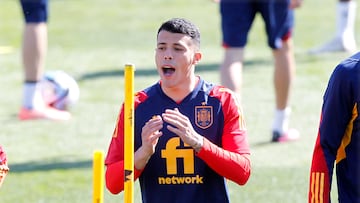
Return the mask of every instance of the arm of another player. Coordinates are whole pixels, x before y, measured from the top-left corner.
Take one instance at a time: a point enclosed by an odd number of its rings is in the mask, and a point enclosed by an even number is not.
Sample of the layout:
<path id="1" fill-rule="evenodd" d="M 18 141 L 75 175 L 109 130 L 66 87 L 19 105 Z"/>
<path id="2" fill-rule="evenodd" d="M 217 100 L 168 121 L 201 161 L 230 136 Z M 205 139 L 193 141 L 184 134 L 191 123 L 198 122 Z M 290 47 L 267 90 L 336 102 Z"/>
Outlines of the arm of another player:
<path id="1" fill-rule="evenodd" d="M 349 90 L 351 90 L 351 86 L 346 78 L 349 78 L 349 75 L 343 75 L 341 69 L 336 68 L 331 77 L 327 89 L 324 96 L 324 100 L 322 108 L 322 113 L 319 128 L 318 135 L 314 149 L 311 168 L 310 176 L 309 197 L 309 201 L 321 199 L 328 203 L 330 199 L 330 190 L 331 186 L 335 160 L 341 158 L 341 154 L 339 148 L 345 134 L 346 128 L 349 122 L 350 121 L 343 118 L 351 118 L 351 108 L 348 107 L 352 105 L 352 100 L 350 97 Z"/>

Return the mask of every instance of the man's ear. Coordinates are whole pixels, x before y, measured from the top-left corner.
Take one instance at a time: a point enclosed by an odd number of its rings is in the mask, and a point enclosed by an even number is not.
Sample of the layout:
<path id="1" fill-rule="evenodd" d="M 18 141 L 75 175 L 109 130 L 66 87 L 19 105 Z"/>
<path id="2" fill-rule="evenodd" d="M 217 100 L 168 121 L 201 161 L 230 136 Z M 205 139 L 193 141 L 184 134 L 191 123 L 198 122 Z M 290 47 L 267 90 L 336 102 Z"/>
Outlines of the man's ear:
<path id="1" fill-rule="evenodd" d="M 194 64 L 198 64 L 199 60 L 200 61 L 202 57 L 202 53 L 200 52 L 196 52 L 194 56 Z"/>

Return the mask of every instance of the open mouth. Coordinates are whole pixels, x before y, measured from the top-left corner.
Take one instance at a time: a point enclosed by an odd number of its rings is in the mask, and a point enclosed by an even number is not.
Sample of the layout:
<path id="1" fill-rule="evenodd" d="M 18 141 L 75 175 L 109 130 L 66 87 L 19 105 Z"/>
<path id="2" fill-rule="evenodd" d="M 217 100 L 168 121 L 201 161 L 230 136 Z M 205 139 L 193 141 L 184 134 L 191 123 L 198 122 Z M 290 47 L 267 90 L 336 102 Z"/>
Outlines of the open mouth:
<path id="1" fill-rule="evenodd" d="M 175 72 L 175 68 L 169 67 L 163 67 L 162 69 L 165 76 L 169 76 L 173 74 Z"/>

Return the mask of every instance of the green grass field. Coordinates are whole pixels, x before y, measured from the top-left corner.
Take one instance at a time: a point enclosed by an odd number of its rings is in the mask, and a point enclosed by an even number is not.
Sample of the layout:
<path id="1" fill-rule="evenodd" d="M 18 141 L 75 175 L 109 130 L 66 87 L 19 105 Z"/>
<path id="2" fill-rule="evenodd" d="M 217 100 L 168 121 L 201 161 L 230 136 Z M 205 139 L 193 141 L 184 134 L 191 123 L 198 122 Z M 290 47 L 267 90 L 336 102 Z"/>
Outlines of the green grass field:
<path id="1" fill-rule="evenodd" d="M 12 52 L 0 55 L 0 94 L 0 120 L 1 124 L 0 143 L 6 150 L 11 170 L 0 190 L 0 203 L 64 203 L 92 202 L 92 159 L 93 151 L 99 149 L 106 152 L 115 123 L 117 114 L 123 99 L 123 65 L 128 62 L 136 64 L 135 90 L 140 90 L 158 80 L 154 64 L 154 50 L 157 29 L 161 22 L 173 17 L 187 17 L 198 25 L 202 33 L 202 43 L 203 59 L 196 71 L 206 79 L 218 83 L 219 79 L 218 67 L 222 57 L 218 5 L 208 0 L 175 0 L 171 1 L 151 0 L 146 1 L 136 0 L 123 1 L 113 0 L 50 0 L 49 43 L 46 70 L 63 70 L 74 76 L 78 81 L 81 91 L 80 100 L 72 110 L 73 118 L 68 122 L 35 121 L 21 122 L 15 117 L 20 107 L 23 75 L 21 64 L 21 39 L 23 23 L 21 11 L 17 0 L 0 0 L 0 47 L 7 46 L 12 47 Z M 322 97 L 330 74 L 335 65 L 348 56 L 345 52 L 313 56 L 307 54 L 308 49 L 331 38 L 335 28 L 335 1 L 318 0 L 305 2 L 296 14 L 296 28 L 294 32 L 295 50 L 297 66 L 297 75 L 292 94 L 292 104 L 293 112 L 290 124 L 301 132 L 302 138 L 298 142 L 283 144 L 270 144 L 270 129 L 274 106 L 274 98 L 272 80 L 273 71 L 271 53 L 266 44 L 262 21 L 258 16 L 251 32 L 247 50 L 244 74 L 243 103 L 252 153 L 252 175 L 246 186 L 239 186 L 229 182 L 229 189 L 232 202 L 277 202 L 306 202 L 311 157 L 318 126 Z M 123 202 L 123 193 L 114 196 L 105 190 L 104 203 Z M 141 202 L 139 190 L 136 183 L 135 202 Z M 360 41 L 360 27 L 356 26 L 357 40 Z M 356 22 L 360 22 L 359 14 Z"/>

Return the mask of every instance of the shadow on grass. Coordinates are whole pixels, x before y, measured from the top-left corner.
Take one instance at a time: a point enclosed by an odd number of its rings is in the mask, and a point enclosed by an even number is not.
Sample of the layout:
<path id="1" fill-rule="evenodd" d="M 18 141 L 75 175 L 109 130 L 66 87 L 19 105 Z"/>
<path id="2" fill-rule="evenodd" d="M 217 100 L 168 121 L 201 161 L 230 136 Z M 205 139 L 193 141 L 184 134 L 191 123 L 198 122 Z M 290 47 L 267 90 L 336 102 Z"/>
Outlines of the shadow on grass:
<path id="1" fill-rule="evenodd" d="M 259 147 L 263 147 L 268 146 L 280 144 L 279 142 L 264 141 L 260 141 L 258 142 L 253 143 L 252 142 L 251 147 L 255 148 Z"/>
<path id="2" fill-rule="evenodd" d="M 10 172 L 13 173 L 20 173 L 29 172 L 40 171 L 61 170 L 77 169 L 82 168 L 91 168 L 92 166 L 92 160 L 86 160 L 82 161 L 76 161 L 72 162 L 70 161 L 54 162 L 46 163 L 39 161 L 33 161 L 24 163 L 16 164 L 9 164 Z"/>
<path id="3" fill-rule="evenodd" d="M 114 69 L 108 70 L 98 71 L 87 73 L 81 75 L 76 79 L 79 81 L 93 80 L 93 79 L 109 77 L 117 77 L 121 76 L 121 78 L 124 74 L 123 71 L 123 67 L 115 67 Z M 256 68 L 261 67 L 270 63 L 269 67 L 272 67 L 271 61 L 262 59 L 257 59 L 259 60 L 246 61 L 244 64 L 244 72 L 248 69 L 252 69 Z M 219 64 L 215 63 L 213 64 L 200 64 L 196 66 L 195 72 L 197 73 L 206 72 L 210 72 L 219 71 Z M 154 64 L 154 67 L 148 67 L 136 69 L 135 74 L 135 76 L 157 76 L 158 74 Z"/>
<path id="4" fill-rule="evenodd" d="M 123 76 L 123 68 L 119 67 L 111 70 L 98 71 L 90 73 L 86 73 L 82 75 L 78 78 L 78 81 L 82 81 L 100 78 L 107 77 L 116 77 Z M 140 68 L 135 70 L 135 76 L 154 76 L 158 75 L 156 68 L 144 68 L 140 69 Z M 216 64 L 207 64 L 205 65 L 198 65 L 196 68 L 196 72 L 213 71 L 217 71 L 218 69 L 218 65 Z"/>

